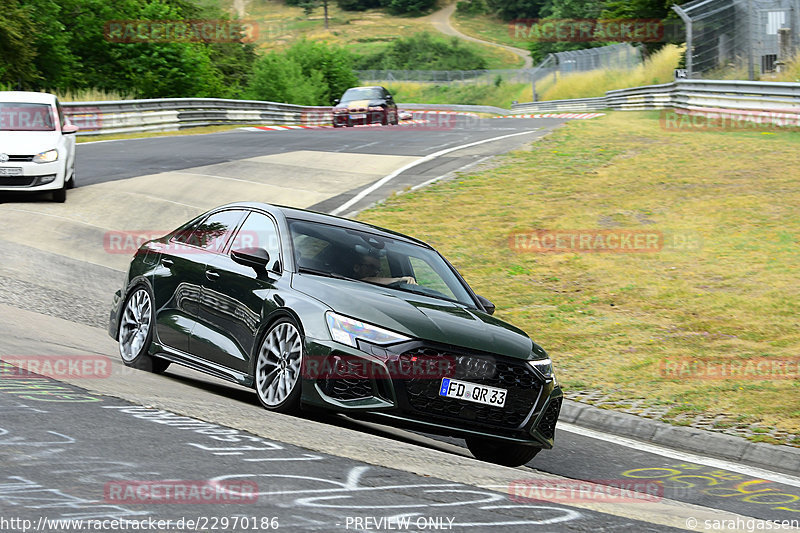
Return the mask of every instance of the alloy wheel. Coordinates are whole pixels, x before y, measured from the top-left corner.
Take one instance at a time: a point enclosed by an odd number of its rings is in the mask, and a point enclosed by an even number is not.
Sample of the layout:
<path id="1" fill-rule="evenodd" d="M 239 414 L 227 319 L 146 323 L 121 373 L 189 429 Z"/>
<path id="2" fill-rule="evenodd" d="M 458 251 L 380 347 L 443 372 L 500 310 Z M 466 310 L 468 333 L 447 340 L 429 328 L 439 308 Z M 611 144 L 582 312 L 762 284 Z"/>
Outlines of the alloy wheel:
<path id="1" fill-rule="evenodd" d="M 269 331 L 263 341 L 259 351 L 256 367 L 256 390 L 263 404 L 269 407 L 277 407 L 283 404 L 290 396 L 297 385 L 300 375 L 300 369 L 302 362 L 302 343 L 299 331 L 292 322 L 280 322 Z"/>
<path id="2" fill-rule="evenodd" d="M 126 362 L 131 362 L 138 356 L 145 345 L 151 327 L 152 313 L 152 303 L 148 291 L 143 288 L 139 288 L 132 294 L 128 300 L 121 320 L 119 332 L 119 348 L 122 359 Z"/>

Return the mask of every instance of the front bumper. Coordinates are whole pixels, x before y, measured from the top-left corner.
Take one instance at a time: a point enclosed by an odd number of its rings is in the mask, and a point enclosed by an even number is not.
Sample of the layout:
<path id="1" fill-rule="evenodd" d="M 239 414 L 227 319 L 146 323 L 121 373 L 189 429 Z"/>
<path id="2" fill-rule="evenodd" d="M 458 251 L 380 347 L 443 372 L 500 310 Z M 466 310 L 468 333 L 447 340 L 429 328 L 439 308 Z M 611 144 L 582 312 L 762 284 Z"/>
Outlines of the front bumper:
<path id="1" fill-rule="evenodd" d="M 0 176 L 0 191 L 9 191 L 30 192 L 45 191 L 63 188 L 65 178 L 64 171 L 64 162 L 60 160 L 48 163 L 36 163 L 25 161 L 10 161 L 6 163 L 0 164 L 2 168 L 22 168 L 22 174 L 15 176 Z"/>
<path id="2" fill-rule="evenodd" d="M 545 380 L 522 361 L 502 356 L 465 351 L 447 346 L 437 346 L 417 341 L 396 345 L 389 350 L 365 344 L 356 349 L 332 341 L 306 338 L 306 360 L 314 362 L 315 370 L 303 372 L 303 400 L 305 404 L 333 410 L 350 415 L 427 432 L 459 437 L 473 436 L 488 437 L 548 448 L 553 446 L 555 425 L 559 415 L 563 394 L 555 379 Z M 400 376 L 392 370 L 410 357 L 424 357 L 428 360 L 446 359 L 452 362 L 455 373 L 449 376 L 473 383 L 506 389 L 509 393 L 505 406 L 501 408 L 437 395 L 444 375 Z M 345 374 L 323 375 L 318 369 L 338 367 L 336 361 L 363 362 L 352 367 L 359 369 Z M 471 377 L 463 370 L 474 361 L 489 365 L 492 375 L 485 373 L 478 377 Z"/>
<path id="3" fill-rule="evenodd" d="M 334 125 L 354 125 L 379 124 L 383 123 L 385 120 L 385 111 L 350 111 L 346 113 L 337 113 L 333 114 L 333 121 Z"/>

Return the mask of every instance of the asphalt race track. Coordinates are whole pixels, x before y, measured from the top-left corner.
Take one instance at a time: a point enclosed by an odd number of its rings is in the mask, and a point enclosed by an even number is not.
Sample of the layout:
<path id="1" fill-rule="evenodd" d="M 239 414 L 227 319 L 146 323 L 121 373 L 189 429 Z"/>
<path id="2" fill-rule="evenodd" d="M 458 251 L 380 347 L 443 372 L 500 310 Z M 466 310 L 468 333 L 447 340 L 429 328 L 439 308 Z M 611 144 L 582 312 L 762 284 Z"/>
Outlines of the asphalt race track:
<path id="1" fill-rule="evenodd" d="M 0 366 L 0 531 L 78 531 L 78 525 L 45 520 L 129 520 L 147 523 L 140 531 L 749 531 L 755 520 L 800 520 L 800 478 L 781 472 L 781 464 L 768 471 L 751 465 L 635 443 L 610 435 L 560 423 L 554 450 L 544 451 L 525 467 L 508 468 L 475 461 L 460 440 L 435 437 L 322 414 L 291 417 L 262 410 L 253 391 L 174 365 L 162 376 L 132 370 L 121 365 L 115 342 L 104 332 L 112 293 L 121 285 L 133 248 L 108 238 L 111 233 L 163 234 L 200 212 L 229 201 L 254 200 L 348 214 L 396 192 L 489 163 L 489 157 L 534 142 L 564 119 L 479 119 L 460 116 L 457 122 L 389 127 L 247 131 L 80 144 L 77 155 L 77 188 L 69 192 L 66 204 L 54 204 L 44 197 L 3 197 L 0 201 L 0 356 L 7 360 L 17 357 L 80 356 L 102 366 L 96 377 L 55 380 L 38 377 L 7 379 L 8 366 Z M 201 482 L 227 487 L 211 500 L 147 504 L 125 489 L 158 480 L 178 480 L 185 485 Z M 546 502 L 531 487 L 557 487 Z"/>

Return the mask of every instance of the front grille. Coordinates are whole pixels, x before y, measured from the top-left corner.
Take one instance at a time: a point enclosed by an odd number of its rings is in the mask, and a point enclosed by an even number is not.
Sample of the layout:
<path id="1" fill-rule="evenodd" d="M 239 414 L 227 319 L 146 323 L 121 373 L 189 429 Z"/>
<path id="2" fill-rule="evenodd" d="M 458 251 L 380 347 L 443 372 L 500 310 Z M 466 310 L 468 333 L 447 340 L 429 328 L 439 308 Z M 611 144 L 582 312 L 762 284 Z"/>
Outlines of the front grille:
<path id="1" fill-rule="evenodd" d="M 30 187 L 34 182 L 37 177 L 27 176 L 0 176 L 0 187 Z"/>
<path id="2" fill-rule="evenodd" d="M 558 419 L 562 402 L 562 398 L 557 398 L 550 402 L 542 418 L 537 427 L 538 431 L 547 439 L 552 439 L 554 438 L 556 423 Z"/>
<path id="3" fill-rule="evenodd" d="M 403 357 L 437 357 L 447 358 L 454 367 L 452 374 L 446 377 L 463 380 L 473 383 L 506 389 L 508 393 L 504 407 L 490 406 L 463 400 L 439 396 L 439 390 L 442 382 L 440 378 L 427 377 L 404 380 L 408 404 L 416 411 L 428 417 L 444 419 L 455 419 L 475 427 L 497 427 L 511 429 L 520 427 L 524 422 L 535 405 L 541 390 L 541 384 L 534 374 L 524 362 L 510 358 L 495 356 L 448 353 L 426 348 L 406 352 Z"/>
<path id="4" fill-rule="evenodd" d="M 9 153 L 8 157 L 9 157 L 8 161 L 11 162 L 29 162 L 33 161 L 34 155 L 10 155 Z"/>

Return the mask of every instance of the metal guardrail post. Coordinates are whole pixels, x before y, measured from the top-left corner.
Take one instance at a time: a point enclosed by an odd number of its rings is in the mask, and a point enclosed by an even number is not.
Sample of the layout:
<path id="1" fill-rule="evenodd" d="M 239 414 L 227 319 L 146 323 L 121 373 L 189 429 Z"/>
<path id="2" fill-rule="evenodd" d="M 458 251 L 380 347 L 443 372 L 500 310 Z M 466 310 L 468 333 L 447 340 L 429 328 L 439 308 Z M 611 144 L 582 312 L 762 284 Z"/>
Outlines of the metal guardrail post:
<path id="1" fill-rule="evenodd" d="M 693 76 L 693 57 L 692 41 L 693 35 L 692 20 L 686 13 L 686 12 L 677 5 L 672 5 L 671 7 L 679 16 L 684 21 L 686 28 L 686 39 L 685 62 L 685 66 L 687 71 L 687 75 L 690 80 Z"/>

